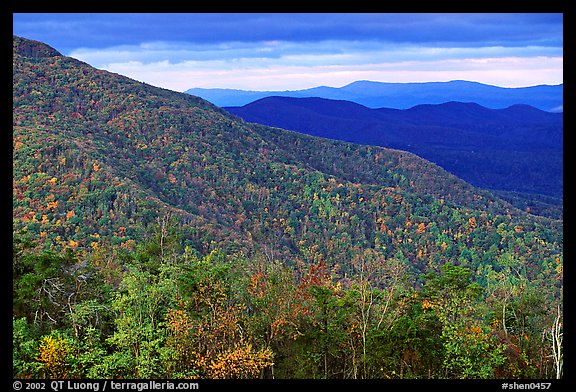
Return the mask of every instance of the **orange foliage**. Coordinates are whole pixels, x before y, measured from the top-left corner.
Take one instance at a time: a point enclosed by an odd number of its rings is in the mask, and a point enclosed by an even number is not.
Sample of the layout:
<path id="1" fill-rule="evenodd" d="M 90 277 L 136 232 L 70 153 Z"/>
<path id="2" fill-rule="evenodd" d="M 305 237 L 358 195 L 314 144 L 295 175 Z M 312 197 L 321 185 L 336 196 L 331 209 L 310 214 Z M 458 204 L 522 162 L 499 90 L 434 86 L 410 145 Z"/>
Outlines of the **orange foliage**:
<path id="1" fill-rule="evenodd" d="M 417 234 L 419 234 L 419 235 L 423 233 L 426 229 L 426 225 L 424 223 L 420 223 L 417 228 Z"/>
<path id="2" fill-rule="evenodd" d="M 235 378 L 257 378 L 263 369 L 273 364 L 272 360 L 273 354 L 270 349 L 257 350 L 239 334 L 238 308 L 232 307 L 215 305 L 215 313 L 200 320 L 192 318 L 186 309 L 171 309 L 166 315 L 168 335 L 166 343 L 171 349 L 174 356 L 173 367 L 183 369 L 204 378 L 220 379 Z M 210 290 L 204 290 L 204 296 Z"/>
<path id="3" fill-rule="evenodd" d="M 209 378 L 220 379 L 237 379 L 256 378 L 263 369 L 273 364 L 272 360 L 273 354 L 270 349 L 264 349 L 259 351 L 255 351 L 250 344 L 240 343 L 234 347 L 223 352 L 210 362 L 207 368 Z"/>

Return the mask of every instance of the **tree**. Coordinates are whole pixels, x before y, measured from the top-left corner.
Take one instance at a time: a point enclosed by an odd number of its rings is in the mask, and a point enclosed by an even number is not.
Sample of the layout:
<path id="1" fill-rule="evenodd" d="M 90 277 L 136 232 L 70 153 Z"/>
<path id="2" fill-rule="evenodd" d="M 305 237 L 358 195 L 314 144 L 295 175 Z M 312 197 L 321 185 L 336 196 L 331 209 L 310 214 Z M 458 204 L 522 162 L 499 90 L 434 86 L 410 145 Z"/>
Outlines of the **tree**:
<path id="1" fill-rule="evenodd" d="M 39 348 L 39 352 L 37 360 L 41 363 L 44 377 L 49 378 L 69 378 L 71 374 L 75 351 L 71 340 L 61 335 L 59 332 L 55 331 L 49 335 L 44 336 L 40 341 Z"/>
<path id="2" fill-rule="evenodd" d="M 467 268 L 446 263 L 441 268 L 441 275 L 430 273 L 426 275 L 426 281 L 422 305 L 431 310 L 439 320 L 442 326 L 441 338 L 444 349 L 444 368 L 446 376 L 460 378 L 493 378 L 496 367 L 504 363 L 503 347 L 491 333 L 490 328 L 484 323 L 485 311 L 481 305 L 482 290 L 479 285 L 471 281 L 471 271 Z"/>
<path id="3" fill-rule="evenodd" d="M 398 299 L 405 291 L 406 266 L 398 259 L 386 259 L 375 252 L 367 250 L 362 254 L 357 256 L 352 262 L 351 280 L 352 284 L 349 290 L 355 299 L 353 306 L 353 323 L 358 326 L 362 353 L 359 362 L 362 366 L 361 378 L 370 378 L 368 353 L 369 339 L 385 333 L 404 310 Z M 355 370 L 354 375 L 358 375 Z"/>
<path id="4" fill-rule="evenodd" d="M 29 323 L 25 317 L 13 320 L 12 336 L 13 336 L 12 356 L 13 376 L 16 378 L 36 378 L 40 376 L 41 364 L 37 362 L 38 346 L 38 330 L 34 325 Z"/>
<path id="5" fill-rule="evenodd" d="M 153 237 L 134 253 L 124 257 L 126 271 L 123 275 L 115 297 L 112 302 L 112 308 L 116 315 L 114 332 L 106 341 L 118 351 L 107 358 L 108 368 L 120 372 L 121 376 L 147 378 L 164 376 L 164 372 L 160 365 L 162 361 L 161 355 L 166 339 L 166 331 L 165 322 L 168 311 L 173 308 L 178 301 L 178 280 L 183 270 L 183 260 L 176 258 L 172 247 L 166 249 L 162 252 L 157 246 L 157 237 Z M 173 257 L 166 257 L 169 251 Z"/>
<path id="6" fill-rule="evenodd" d="M 179 373 L 206 378 L 253 378 L 261 374 L 264 369 L 272 365 L 273 354 L 269 347 L 263 346 L 261 341 L 257 340 L 245 332 L 244 325 L 246 306 L 236 300 L 235 295 L 231 290 L 233 282 L 230 265 L 221 252 L 215 251 L 202 258 L 190 257 L 178 280 L 182 298 L 178 305 L 168 312 L 168 346 L 174 348 L 174 355 L 172 361 L 183 361 L 175 367 Z"/>
<path id="7" fill-rule="evenodd" d="M 554 365 L 556 379 L 560 379 L 562 377 L 563 365 L 563 345 L 562 316 L 560 308 L 560 304 L 557 307 L 557 314 L 555 318 L 552 326 L 549 331 L 549 337 L 551 342 L 552 350 L 552 357 Z"/>
<path id="8" fill-rule="evenodd" d="M 247 259 L 244 263 L 246 270 L 242 272 L 242 277 L 245 281 L 241 290 L 246 294 L 241 300 L 245 305 L 248 313 L 245 323 L 248 333 L 256 339 L 263 342 L 265 347 L 280 355 L 285 346 L 290 344 L 302 334 L 302 324 L 309 311 L 309 301 L 304 300 L 296 282 L 293 270 L 278 261 L 270 263 L 257 261 L 253 259 Z M 271 364 L 270 369 L 270 377 L 275 378 L 275 364 Z"/>
<path id="9" fill-rule="evenodd" d="M 39 254 L 33 253 L 17 255 L 13 263 L 13 315 L 17 318 L 24 316 L 31 322 L 37 323 L 42 331 L 49 331 L 55 327 L 63 327 L 66 323 L 66 314 L 69 310 L 74 296 L 77 292 L 77 283 L 81 274 L 73 268 L 76 261 L 73 252 L 69 251 L 63 254 L 57 254 L 49 252 L 44 252 Z"/>
<path id="10" fill-rule="evenodd" d="M 163 373 L 159 366 L 160 362 L 160 352 L 166 338 L 166 332 L 163 326 L 166 312 L 176 303 L 176 269 L 171 266 L 161 265 L 159 274 L 154 274 L 149 271 L 139 269 L 137 266 L 131 266 L 124 275 L 116 297 L 111 304 L 117 315 L 115 322 L 116 328 L 114 334 L 108 339 L 108 343 L 114 346 L 118 350 L 124 353 L 123 361 L 129 359 L 124 376 L 147 378 L 163 376 Z"/>

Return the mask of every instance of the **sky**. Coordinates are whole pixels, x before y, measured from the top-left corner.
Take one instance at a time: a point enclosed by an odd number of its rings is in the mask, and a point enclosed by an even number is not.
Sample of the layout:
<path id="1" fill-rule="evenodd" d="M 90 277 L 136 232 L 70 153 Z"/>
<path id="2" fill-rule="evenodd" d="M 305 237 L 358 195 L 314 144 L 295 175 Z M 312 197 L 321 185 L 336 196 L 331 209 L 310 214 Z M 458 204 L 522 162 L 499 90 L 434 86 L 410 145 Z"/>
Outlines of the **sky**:
<path id="1" fill-rule="evenodd" d="M 65 55 L 76 58 L 98 68 L 121 74 L 152 85 L 178 91 L 194 88 L 228 88 L 265 91 L 297 90 L 319 86 L 339 87 L 358 80 L 389 82 L 417 82 L 467 80 L 504 87 L 520 87 L 547 84 L 553 85 L 563 83 L 563 14 L 559 13 L 299 13 L 114 13 L 13 13 L 13 34 L 44 42 Z"/>

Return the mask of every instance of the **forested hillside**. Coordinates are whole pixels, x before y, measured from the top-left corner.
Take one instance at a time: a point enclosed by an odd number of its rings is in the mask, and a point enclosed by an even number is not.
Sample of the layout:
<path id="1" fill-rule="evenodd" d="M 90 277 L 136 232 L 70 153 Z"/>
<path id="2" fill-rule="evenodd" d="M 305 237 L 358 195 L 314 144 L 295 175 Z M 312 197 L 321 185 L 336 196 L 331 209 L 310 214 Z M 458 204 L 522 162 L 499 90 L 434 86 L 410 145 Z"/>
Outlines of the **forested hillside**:
<path id="1" fill-rule="evenodd" d="M 351 142 L 405 150 L 431 161 L 475 186 L 496 191 L 515 192 L 524 199 L 520 202 L 515 198 L 510 198 L 516 205 L 532 213 L 558 218 L 562 216 L 563 170 L 563 113 L 548 113 L 527 105 L 516 105 L 503 109 L 489 109 L 474 103 L 452 102 L 436 105 L 420 105 L 404 110 L 386 108 L 372 109 L 352 102 L 319 98 L 268 97 L 240 107 L 223 108 L 247 121 L 293 130 L 310 135 Z"/>
<path id="2" fill-rule="evenodd" d="M 563 221 L 529 215 L 485 191 L 478 190 L 435 165 L 407 152 L 327 140 L 245 122 L 199 98 L 143 84 L 64 56 L 43 44 L 14 36 L 13 85 L 13 377 L 186 378 L 555 378 L 562 368 L 555 343 L 561 332 L 557 323 L 562 311 Z"/>

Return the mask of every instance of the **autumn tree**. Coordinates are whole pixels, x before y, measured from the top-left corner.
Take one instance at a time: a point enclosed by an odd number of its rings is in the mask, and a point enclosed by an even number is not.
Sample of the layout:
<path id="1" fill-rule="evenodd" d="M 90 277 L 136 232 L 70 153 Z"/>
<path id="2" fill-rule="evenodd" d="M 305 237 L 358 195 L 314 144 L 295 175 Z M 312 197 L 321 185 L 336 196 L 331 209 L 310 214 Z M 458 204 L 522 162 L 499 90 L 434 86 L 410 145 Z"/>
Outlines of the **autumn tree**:
<path id="1" fill-rule="evenodd" d="M 40 342 L 39 348 L 39 352 L 37 360 L 42 364 L 42 372 L 46 378 L 70 378 L 72 367 L 73 358 L 75 353 L 74 347 L 69 339 L 57 333 L 53 333 L 43 337 Z"/>
<path id="2" fill-rule="evenodd" d="M 231 291 L 231 266 L 222 253 L 215 251 L 202 258 L 190 257 L 179 279 L 182 301 L 179 308 L 175 308 L 169 312 L 169 344 L 175 346 L 180 359 L 185 359 L 183 371 L 198 377 L 213 378 L 252 378 L 260 376 L 262 371 L 273 364 L 273 354 L 271 350 L 245 332 L 244 323 L 246 308 Z"/>
<path id="3" fill-rule="evenodd" d="M 294 270 L 278 262 L 269 262 L 263 259 L 257 258 L 247 260 L 245 270 L 242 274 L 244 280 L 243 289 L 245 296 L 242 300 L 246 307 L 248 315 L 246 319 L 246 329 L 255 339 L 262 340 L 267 348 L 281 355 L 286 346 L 302 335 L 302 322 L 310 313 L 309 301 L 303 297 L 303 293 L 297 284 Z M 270 378 L 276 378 L 275 371 L 276 364 L 271 364 L 270 369 Z"/>

